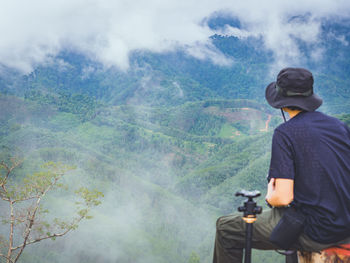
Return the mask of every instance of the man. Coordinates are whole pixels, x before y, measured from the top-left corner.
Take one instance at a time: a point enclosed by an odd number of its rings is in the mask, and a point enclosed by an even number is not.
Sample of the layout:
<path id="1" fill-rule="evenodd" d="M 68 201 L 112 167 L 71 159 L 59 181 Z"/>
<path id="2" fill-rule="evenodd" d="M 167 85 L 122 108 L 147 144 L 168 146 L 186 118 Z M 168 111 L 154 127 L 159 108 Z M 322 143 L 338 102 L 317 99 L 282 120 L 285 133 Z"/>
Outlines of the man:
<path id="1" fill-rule="evenodd" d="M 337 244 L 350 243 L 350 129 L 337 119 L 315 111 L 322 103 L 322 99 L 313 92 L 313 77 L 310 71 L 300 68 L 285 68 L 278 73 L 277 81 L 268 84 L 265 96 L 270 106 L 289 113 L 290 119 L 275 129 L 272 142 L 272 149 L 270 167 L 268 177 L 269 181 L 266 200 L 273 208 L 264 212 L 259 216 L 254 224 L 252 244 L 253 248 L 268 250 L 281 248 L 277 244 L 270 241 L 271 234 L 286 212 L 297 208 L 298 213 L 304 217 L 302 232 L 290 248 L 307 251 L 319 251 Z M 218 218 L 213 263 L 235 263 L 242 262 L 243 249 L 245 244 L 245 223 L 240 216 L 231 215 Z M 284 231 L 279 230 L 283 237 Z"/>

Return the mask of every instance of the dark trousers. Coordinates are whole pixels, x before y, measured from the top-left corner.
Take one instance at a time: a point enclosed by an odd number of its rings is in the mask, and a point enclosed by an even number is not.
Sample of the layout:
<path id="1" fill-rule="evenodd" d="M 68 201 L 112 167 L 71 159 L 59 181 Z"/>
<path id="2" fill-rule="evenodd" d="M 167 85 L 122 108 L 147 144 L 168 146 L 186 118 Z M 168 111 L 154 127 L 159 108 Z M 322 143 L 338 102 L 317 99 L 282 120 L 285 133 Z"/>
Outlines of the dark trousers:
<path id="1" fill-rule="evenodd" d="M 242 215 L 229 215 L 218 218 L 216 226 L 216 235 L 214 252 L 213 263 L 241 263 L 243 256 L 243 250 L 245 246 L 245 223 L 242 219 Z M 258 216 L 256 221 L 253 225 L 253 230 L 252 247 L 257 249 L 270 250 L 279 249 L 275 245 L 269 242 L 269 237 L 273 229 L 277 224 L 281 218 L 286 208 L 274 208 L 264 212 Z M 297 243 L 293 247 L 293 249 L 307 251 L 320 251 L 326 248 L 337 244 L 346 243 L 350 243 L 350 239 L 345 240 L 337 243 L 329 244 L 321 244 L 314 241 L 307 237 L 306 235 L 302 234 L 299 238 Z"/>

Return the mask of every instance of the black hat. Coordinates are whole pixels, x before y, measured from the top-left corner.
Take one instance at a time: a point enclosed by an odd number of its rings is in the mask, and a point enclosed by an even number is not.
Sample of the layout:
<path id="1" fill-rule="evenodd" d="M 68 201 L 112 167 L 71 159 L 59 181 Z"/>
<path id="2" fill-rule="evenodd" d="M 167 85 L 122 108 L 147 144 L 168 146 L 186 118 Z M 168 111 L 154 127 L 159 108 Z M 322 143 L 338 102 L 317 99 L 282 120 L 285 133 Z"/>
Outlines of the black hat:
<path id="1" fill-rule="evenodd" d="M 311 72 L 306 69 L 300 68 L 283 68 L 279 73 L 277 77 L 277 81 L 269 84 L 266 89 L 265 94 L 266 99 L 271 106 L 279 109 L 290 106 L 298 107 L 304 110 L 309 111 L 313 111 L 320 107 L 322 103 L 322 99 L 317 95 L 313 91 L 313 86 L 314 80 Z"/>

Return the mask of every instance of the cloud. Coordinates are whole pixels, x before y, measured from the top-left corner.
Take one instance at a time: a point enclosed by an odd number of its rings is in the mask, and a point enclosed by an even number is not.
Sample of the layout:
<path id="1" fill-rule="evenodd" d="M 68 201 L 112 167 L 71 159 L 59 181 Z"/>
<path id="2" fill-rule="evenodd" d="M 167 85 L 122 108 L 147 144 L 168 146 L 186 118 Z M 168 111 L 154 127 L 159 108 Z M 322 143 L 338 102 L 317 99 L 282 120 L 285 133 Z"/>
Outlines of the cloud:
<path id="1" fill-rule="evenodd" d="M 165 1 L 153 0 L 146 1 L 138 0 L 120 0 L 116 1 L 106 0 L 55 0 L 9 1 L 1 0 L 0 19 L 0 63 L 6 66 L 15 68 L 28 73 L 38 64 L 43 63 L 64 49 L 69 49 L 83 53 L 108 66 L 116 66 L 122 69 L 127 69 L 129 65 L 129 54 L 135 50 L 149 50 L 153 52 L 161 52 L 172 51 L 180 48 L 186 50 L 190 54 L 200 59 L 209 59 L 214 63 L 225 65 L 230 63 L 229 58 L 225 58 L 210 42 L 210 36 L 216 32 L 203 21 L 214 14 L 224 13 L 237 18 L 241 21 L 244 29 L 226 28 L 226 34 L 242 37 L 251 36 L 258 36 L 263 38 L 266 48 L 272 50 L 277 61 L 284 61 L 301 56 L 295 42 L 296 37 L 310 44 L 319 41 L 320 24 L 322 18 L 343 17 L 349 17 L 350 3 L 344 0 L 315 0 L 305 1 L 301 0 L 287 1 L 268 0 L 263 2 L 258 0 L 234 1 L 222 0 L 214 1 L 204 0 L 200 2 L 193 0 L 169 0 Z M 289 19 L 299 15 L 304 16 L 304 19 Z"/>
<path id="2" fill-rule="evenodd" d="M 243 26 L 239 28 L 227 26 L 219 32 L 219 34 L 243 38 L 253 37 L 262 38 L 265 48 L 273 52 L 274 58 L 273 67 L 279 69 L 288 65 L 301 63 L 303 59 L 303 55 L 299 49 L 298 42 L 301 41 L 308 45 L 313 46 L 312 58 L 319 59 L 323 51 L 320 44 L 322 43 L 321 34 L 321 28 L 322 22 L 326 19 L 341 19 L 350 17 L 350 3 L 343 1 L 330 1 L 326 0 L 320 1 L 299 1 L 301 0 L 287 2 L 283 1 L 264 1 L 264 5 L 258 5 L 258 1 L 248 0 L 231 9 L 228 8 L 225 13 L 229 15 L 233 15 L 238 18 Z M 342 37 L 334 36 L 335 40 Z M 251 8 L 251 6 L 260 6 L 257 8 Z"/>

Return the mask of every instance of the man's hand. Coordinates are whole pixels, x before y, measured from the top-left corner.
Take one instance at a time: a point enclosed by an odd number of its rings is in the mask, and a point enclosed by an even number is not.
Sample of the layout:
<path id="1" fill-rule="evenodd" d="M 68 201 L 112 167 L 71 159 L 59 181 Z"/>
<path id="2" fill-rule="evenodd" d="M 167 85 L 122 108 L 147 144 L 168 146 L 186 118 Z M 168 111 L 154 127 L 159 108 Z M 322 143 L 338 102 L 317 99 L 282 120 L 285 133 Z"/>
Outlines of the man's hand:
<path id="1" fill-rule="evenodd" d="M 281 206 L 286 206 L 292 202 L 294 197 L 294 180 L 290 179 L 278 178 L 271 178 L 268 184 L 266 199 L 269 204 L 276 207 Z"/>

